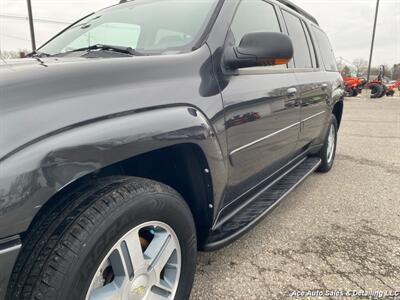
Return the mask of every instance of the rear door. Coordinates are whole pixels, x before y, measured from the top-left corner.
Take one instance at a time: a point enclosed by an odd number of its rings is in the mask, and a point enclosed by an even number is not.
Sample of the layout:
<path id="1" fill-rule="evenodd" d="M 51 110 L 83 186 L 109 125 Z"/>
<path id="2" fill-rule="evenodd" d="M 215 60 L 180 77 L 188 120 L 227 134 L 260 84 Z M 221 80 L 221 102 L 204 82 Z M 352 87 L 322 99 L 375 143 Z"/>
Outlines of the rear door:
<path id="1" fill-rule="evenodd" d="M 297 82 L 294 73 L 285 65 L 270 67 L 256 67 L 237 70 L 236 74 L 229 77 L 229 81 L 222 91 L 223 100 L 225 108 L 226 128 L 229 154 L 231 164 L 229 172 L 230 185 L 225 198 L 231 200 L 239 197 L 262 182 L 270 174 L 284 164 L 292 155 L 296 147 L 300 125 L 300 109 L 297 102 L 296 86 Z M 228 36 L 228 42 L 237 46 L 245 34 L 253 32 L 283 32 L 275 6 L 264 0 L 245 0 L 240 2 Z"/>
<path id="2" fill-rule="evenodd" d="M 314 44 L 307 24 L 298 16 L 291 12 L 282 9 L 282 13 L 284 18 L 288 33 L 292 40 L 294 48 L 294 58 L 295 74 L 298 84 L 298 88 L 301 106 L 301 114 L 302 126 L 298 144 L 297 149 L 306 149 L 321 135 L 329 116 L 327 112 L 327 103 L 329 99 L 329 84 L 324 69 L 319 67 Z"/>

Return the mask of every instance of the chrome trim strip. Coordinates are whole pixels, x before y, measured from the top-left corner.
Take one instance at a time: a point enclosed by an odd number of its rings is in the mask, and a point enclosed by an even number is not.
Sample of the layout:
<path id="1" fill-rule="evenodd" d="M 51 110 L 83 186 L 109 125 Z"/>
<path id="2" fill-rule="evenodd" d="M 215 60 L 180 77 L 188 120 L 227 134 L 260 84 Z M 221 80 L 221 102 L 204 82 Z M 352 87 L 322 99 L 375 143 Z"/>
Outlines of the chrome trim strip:
<path id="1" fill-rule="evenodd" d="M 230 156 L 245 149 L 258 143 L 274 136 L 280 133 L 296 126 L 300 125 L 301 122 L 297 122 L 293 124 L 279 130 L 261 138 L 252 142 L 235 149 L 234 150 L 230 152 Z"/>
<path id="2" fill-rule="evenodd" d="M 235 75 L 254 75 L 273 74 L 283 74 L 294 73 L 295 71 L 296 70 L 290 68 L 266 67 L 252 67 L 250 68 L 241 68 L 237 70 L 232 72 Z"/>
<path id="3" fill-rule="evenodd" d="M 315 114 L 302 120 L 301 122 L 303 122 L 303 123 L 322 114 L 323 114 L 327 113 L 325 111 L 321 111 L 321 112 Z"/>
<path id="4" fill-rule="evenodd" d="M 294 68 L 294 72 L 297 73 L 303 73 L 312 72 L 316 72 L 317 68 L 310 67 L 312 68 Z"/>
<path id="5" fill-rule="evenodd" d="M 13 252 L 12 251 L 20 249 L 22 245 L 20 244 L 19 244 L 8 248 L 0 250 L 0 255 L 5 254 L 9 252 Z"/>
<path id="6" fill-rule="evenodd" d="M 230 152 L 230 156 L 245 149 L 258 143 L 274 136 L 282 132 L 301 124 L 302 123 L 304 123 L 309 120 L 318 116 L 326 113 L 326 111 L 322 111 L 320 112 L 315 114 L 300 121 L 279 130 L 270 134 L 259 139 L 249 143 L 237 148 Z"/>
<path id="7" fill-rule="evenodd" d="M 271 66 L 261 66 L 259 67 L 241 68 L 237 70 L 231 72 L 231 74 L 236 75 L 253 75 L 274 74 L 279 74 L 298 73 L 319 72 L 323 71 L 322 69 L 318 68 L 286 68 L 282 67 L 282 68 Z"/>

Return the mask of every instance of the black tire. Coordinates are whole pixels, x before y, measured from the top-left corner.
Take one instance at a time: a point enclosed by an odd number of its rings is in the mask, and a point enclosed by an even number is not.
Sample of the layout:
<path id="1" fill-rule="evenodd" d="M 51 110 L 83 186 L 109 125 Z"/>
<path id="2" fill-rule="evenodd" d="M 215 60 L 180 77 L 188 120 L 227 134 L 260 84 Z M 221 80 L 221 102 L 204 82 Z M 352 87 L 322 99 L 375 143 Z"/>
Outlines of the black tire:
<path id="1" fill-rule="evenodd" d="M 337 135 L 338 127 L 336 118 L 332 113 L 325 140 L 324 144 L 317 156 L 321 158 L 321 163 L 317 170 L 319 172 L 325 173 L 330 171 L 333 165 L 335 158 L 337 142 Z M 329 159 L 328 154 L 328 148 L 329 144 L 328 141 L 330 130 L 333 125 L 334 131 L 334 144 L 333 153 L 331 159 Z"/>
<path id="2" fill-rule="evenodd" d="M 349 88 L 346 88 L 345 91 L 345 96 L 348 97 L 353 97 L 353 89 Z"/>
<path id="3" fill-rule="evenodd" d="M 392 91 L 387 92 L 386 96 L 393 97 L 395 92 L 393 91 L 395 90 L 390 90 Z"/>
<path id="4" fill-rule="evenodd" d="M 355 88 L 353 88 L 352 91 L 352 97 L 354 97 L 358 96 L 358 90 Z"/>
<path id="5" fill-rule="evenodd" d="M 381 95 L 378 97 L 380 98 L 385 96 L 387 91 L 387 87 L 384 85 L 381 86 L 383 87 Z"/>
<path id="6" fill-rule="evenodd" d="M 181 250 L 181 274 L 175 299 L 188 299 L 190 294 L 194 278 L 196 264 L 197 246 L 195 225 L 189 208 L 179 194 L 171 188 L 163 184 L 145 179 L 133 177 L 108 177 L 87 184 L 69 195 L 51 207 L 30 229 L 24 241 L 22 250 L 15 266 L 9 285 L 6 300 L 78 300 L 85 299 L 91 280 L 103 259 L 114 244 L 129 230 L 148 221 L 159 221 L 169 225 L 174 231 L 178 238 Z"/>
<path id="7" fill-rule="evenodd" d="M 377 83 L 373 83 L 369 85 L 369 89 L 371 90 L 371 98 L 377 98 L 381 97 L 381 95 L 383 91 L 383 85 Z"/>

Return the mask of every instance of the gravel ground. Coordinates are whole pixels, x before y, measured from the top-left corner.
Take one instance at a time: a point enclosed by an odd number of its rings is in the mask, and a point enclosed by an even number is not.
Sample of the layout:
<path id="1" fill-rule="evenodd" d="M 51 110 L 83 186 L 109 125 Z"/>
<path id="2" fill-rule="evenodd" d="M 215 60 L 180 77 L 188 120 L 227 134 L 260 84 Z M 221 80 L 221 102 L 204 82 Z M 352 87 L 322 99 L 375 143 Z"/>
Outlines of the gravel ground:
<path id="1" fill-rule="evenodd" d="M 313 174 L 290 194 L 278 207 L 246 235 L 224 249 L 215 252 L 199 254 L 197 273 L 191 300 L 254 299 L 288 299 L 291 291 L 324 290 L 335 290 L 400 291 L 400 97 L 386 97 L 379 100 L 372 100 L 359 97 L 346 99 L 343 119 L 340 131 L 335 167 L 327 174 Z M 312 299 L 338 299 L 340 298 L 322 296 Z M 370 299 L 369 297 L 363 296 L 356 299 Z M 344 296 L 339 299 L 355 298 Z"/>

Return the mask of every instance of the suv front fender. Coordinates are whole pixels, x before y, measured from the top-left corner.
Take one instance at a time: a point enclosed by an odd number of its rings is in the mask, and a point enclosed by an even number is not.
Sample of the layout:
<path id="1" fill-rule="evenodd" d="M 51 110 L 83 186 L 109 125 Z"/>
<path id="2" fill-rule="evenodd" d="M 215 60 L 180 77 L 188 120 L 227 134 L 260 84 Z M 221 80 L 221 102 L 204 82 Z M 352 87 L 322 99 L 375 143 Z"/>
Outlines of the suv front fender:
<path id="1" fill-rule="evenodd" d="M 171 107 L 123 113 L 63 129 L 36 140 L 4 159 L 0 160 L 0 238 L 20 233 L 25 231 L 38 211 L 50 198 L 69 184 L 86 175 L 123 160 L 154 150 L 182 143 L 190 143 L 197 144 L 202 150 L 207 160 L 211 174 L 213 186 L 214 201 L 221 199 L 227 176 L 224 155 L 215 132 L 208 120 L 198 109 L 186 106 Z"/>

